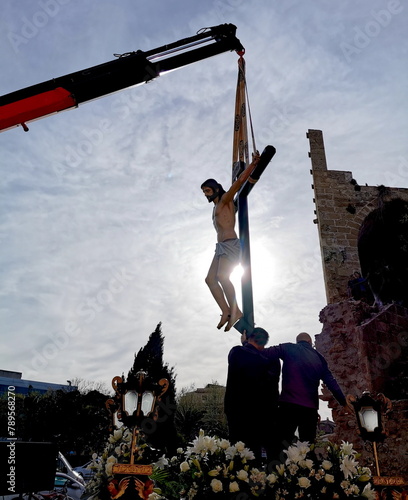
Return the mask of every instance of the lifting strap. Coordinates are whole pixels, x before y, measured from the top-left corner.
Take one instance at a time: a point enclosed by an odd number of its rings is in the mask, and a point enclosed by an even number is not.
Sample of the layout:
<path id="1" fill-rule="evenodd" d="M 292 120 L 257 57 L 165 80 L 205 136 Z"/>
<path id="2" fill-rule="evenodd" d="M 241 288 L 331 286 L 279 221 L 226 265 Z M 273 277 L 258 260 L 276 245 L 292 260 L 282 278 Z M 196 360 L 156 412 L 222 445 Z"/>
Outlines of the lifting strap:
<path id="1" fill-rule="evenodd" d="M 248 137 L 247 116 L 249 116 L 249 122 L 251 131 L 253 151 L 255 154 L 256 148 L 249 102 L 245 73 L 245 61 L 242 52 L 238 61 L 238 74 L 235 105 L 234 128 L 233 138 L 232 175 L 232 181 L 234 181 L 239 167 L 243 163 L 247 166 L 251 162 L 248 147 Z"/>

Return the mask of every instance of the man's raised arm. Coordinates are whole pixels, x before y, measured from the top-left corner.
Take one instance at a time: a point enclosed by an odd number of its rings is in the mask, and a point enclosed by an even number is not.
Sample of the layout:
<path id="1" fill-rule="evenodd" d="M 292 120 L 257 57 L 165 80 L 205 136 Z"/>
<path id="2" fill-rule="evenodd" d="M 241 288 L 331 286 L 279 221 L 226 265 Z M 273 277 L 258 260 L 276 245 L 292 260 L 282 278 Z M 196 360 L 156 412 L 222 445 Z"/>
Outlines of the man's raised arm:
<path id="1" fill-rule="evenodd" d="M 246 168 L 239 176 L 226 193 L 222 197 L 221 202 L 228 203 L 233 200 L 235 195 L 241 188 L 252 174 L 260 159 L 260 155 L 257 150 L 253 157 L 252 162 Z"/>

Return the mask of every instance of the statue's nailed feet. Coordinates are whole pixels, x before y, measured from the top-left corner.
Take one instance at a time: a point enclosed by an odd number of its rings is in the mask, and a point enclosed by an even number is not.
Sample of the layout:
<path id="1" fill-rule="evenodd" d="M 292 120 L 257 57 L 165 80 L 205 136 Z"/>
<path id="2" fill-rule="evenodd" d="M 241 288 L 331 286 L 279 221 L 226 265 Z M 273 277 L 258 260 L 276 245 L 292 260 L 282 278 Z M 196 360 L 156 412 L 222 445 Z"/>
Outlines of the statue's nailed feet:
<path id="1" fill-rule="evenodd" d="M 224 330 L 226 332 L 230 330 L 234 325 L 236 323 L 243 317 L 243 313 L 237 308 L 235 310 L 231 311 L 231 314 L 228 322 Z"/>
<path id="2" fill-rule="evenodd" d="M 225 324 L 229 322 L 230 318 L 230 314 L 227 312 L 226 312 L 222 314 L 221 317 L 219 324 L 217 325 L 217 329 L 221 329 Z"/>

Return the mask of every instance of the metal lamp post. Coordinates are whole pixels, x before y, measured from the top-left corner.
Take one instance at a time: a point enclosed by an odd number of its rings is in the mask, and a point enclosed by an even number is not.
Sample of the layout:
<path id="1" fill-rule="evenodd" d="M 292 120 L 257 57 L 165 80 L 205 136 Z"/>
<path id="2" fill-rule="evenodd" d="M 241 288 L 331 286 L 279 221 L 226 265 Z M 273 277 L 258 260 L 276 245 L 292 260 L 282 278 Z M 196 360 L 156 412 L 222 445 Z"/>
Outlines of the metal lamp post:
<path id="1" fill-rule="evenodd" d="M 112 420 L 111 429 L 124 425 L 132 430 L 132 438 L 129 464 L 114 464 L 112 470 L 114 475 L 128 475 L 119 482 L 119 490 L 126 491 L 132 483 L 130 480 L 133 479 L 134 491 L 139 491 L 144 484 L 137 476 L 147 476 L 152 474 L 152 465 L 146 464 L 135 463 L 135 457 L 138 451 L 138 440 L 141 431 L 148 421 L 153 421 L 157 420 L 158 414 L 158 405 L 163 395 L 167 390 L 169 386 L 169 381 L 164 378 L 155 383 L 145 371 L 138 371 L 135 376 L 131 377 L 125 382 L 122 377 L 117 376 L 112 379 L 112 386 L 115 391 L 114 397 L 107 400 L 106 406 L 111 415 Z"/>
<path id="2" fill-rule="evenodd" d="M 368 391 L 365 391 L 360 398 L 349 395 L 347 398 L 348 402 L 352 404 L 356 414 L 360 435 L 363 440 L 372 442 L 374 456 L 376 468 L 377 476 L 381 476 L 380 472 L 377 448 L 377 443 L 383 441 L 386 435 L 382 425 L 382 413 L 385 407 L 389 411 L 391 408 L 391 401 L 382 394 L 378 394 L 375 400 Z"/>

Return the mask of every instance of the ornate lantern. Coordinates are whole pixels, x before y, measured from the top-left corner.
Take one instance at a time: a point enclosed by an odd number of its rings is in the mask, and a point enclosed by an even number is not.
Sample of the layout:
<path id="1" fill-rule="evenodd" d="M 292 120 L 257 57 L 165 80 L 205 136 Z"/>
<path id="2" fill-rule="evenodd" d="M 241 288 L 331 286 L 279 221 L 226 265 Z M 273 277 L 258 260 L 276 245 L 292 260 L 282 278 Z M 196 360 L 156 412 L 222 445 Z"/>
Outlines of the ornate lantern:
<path id="1" fill-rule="evenodd" d="M 372 443 L 375 462 L 376 466 L 377 476 L 380 476 L 380 472 L 377 449 L 377 443 L 383 441 L 386 435 L 382 425 L 382 411 L 386 413 L 391 410 L 392 405 L 390 400 L 382 394 L 378 394 L 375 400 L 368 391 L 365 391 L 360 398 L 350 395 L 347 396 L 347 401 L 353 405 L 355 412 L 361 438 Z"/>
<path id="2" fill-rule="evenodd" d="M 117 491 L 121 492 L 120 497 L 133 484 L 132 493 L 136 492 L 140 498 L 146 498 L 151 481 L 143 481 L 138 476 L 147 476 L 152 474 L 152 465 L 135 463 L 135 457 L 138 450 L 138 440 L 140 432 L 157 419 L 159 402 L 169 386 L 168 380 L 164 378 L 155 383 L 145 371 L 138 371 L 135 376 L 130 376 L 126 382 L 119 376 L 113 377 L 112 386 L 115 391 L 114 397 L 107 400 L 106 406 L 112 417 L 111 430 L 124 425 L 132 430 L 132 438 L 129 464 L 114 464 L 112 474 L 128 476 L 121 479 L 115 487 L 115 495 L 110 497 L 115 498 L 119 495 Z"/>

